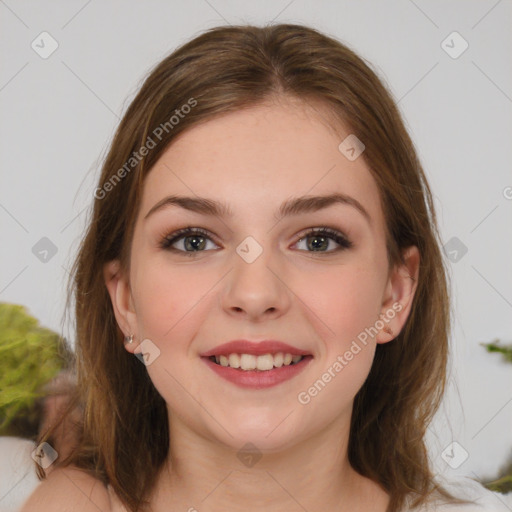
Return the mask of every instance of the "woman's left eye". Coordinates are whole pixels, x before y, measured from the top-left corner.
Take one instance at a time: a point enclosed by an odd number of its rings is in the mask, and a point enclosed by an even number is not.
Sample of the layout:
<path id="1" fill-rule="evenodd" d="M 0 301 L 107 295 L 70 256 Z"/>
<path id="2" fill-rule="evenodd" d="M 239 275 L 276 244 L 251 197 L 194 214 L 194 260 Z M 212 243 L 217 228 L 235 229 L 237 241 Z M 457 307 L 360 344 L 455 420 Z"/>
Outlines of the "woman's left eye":
<path id="1" fill-rule="evenodd" d="M 177 231 L 164 237 L 160 243 L 160 248 L 183 253 L 192 256 L 200 252 L 205 252 L 209 241 L 218 248 L 217 244 L 212 241 L 212 237 L 208 231 L 200 228 L 192 228 L 188 227 Z M 300 237 L 300 238 L 294 245 L 306 242 L 306 252 L 312 252 L 331 253 L 351 248 L 353 244 L 348 238 L 339 231 L 324 227 L 311 229 Z M 332 242 L 339 246 L 329 250 Z M 181 243 L 181 248 L 175 246 Z"/>
<path id="2" fill-rule="evenodd" d="M 306 252 L 323 252 L 332 253 L 351 248 L 353 244 L 348 238 L 339 231 L 324 227 L 325 228 L 319 228 L 311 229 L 303 235 L 295 245 L 296 245 L 304 241 L 307 248 L 311 248 L 314 250 Z M 339 246 L 334 248 L 334 250 L 328 250 L 332 240 Z"/>

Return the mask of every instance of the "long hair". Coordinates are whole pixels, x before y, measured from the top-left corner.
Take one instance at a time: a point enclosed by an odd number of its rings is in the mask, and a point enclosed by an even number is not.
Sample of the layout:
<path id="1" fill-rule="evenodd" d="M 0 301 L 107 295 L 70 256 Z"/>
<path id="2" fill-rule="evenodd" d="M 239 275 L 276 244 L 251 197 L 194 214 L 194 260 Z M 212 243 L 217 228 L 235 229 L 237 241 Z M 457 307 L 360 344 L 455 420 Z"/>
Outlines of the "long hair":
<path id="1" fill-rule="evenodd" d="M 171 53 L 151 71 L 121 121 L 104 162 L 89 223 L 72 270 L 70 289 L 75 299 L 77 399 L 84 411 L 80 438 L 74 452 L 59 464 L 74 464 L 110 484 L 131 512 L 142 511 L 169 449 L 169 432 L 166 404 L 153 385 L 144 366 L 123 348 L 123 335 L 116 322 L 103 275 L 104 264 L 119 258 L 123 272 L 128 272 L 131 242 L 145 178 L 157 160 L 179 134 L 216 116 L 255 106 L 275 95 L 286 95 L 314 105 L 322 105 L 329 116 L 343 124 L 365 144 L 364 159 L 378 186 L 386 224 L 387 251 L 390 266 L 401 263 L 403 249 L 414 244 L 420 251 L 420 266 L 416 292 L 408 319 L 397 339 L 378 346 L 369 376 L 355 398 L 348 450 L 349 461 L 356 471 L 380 484 L 391 496 L 388 512 L 398 511 L 412 494 L 418 506 L 434 495 L 458 501 L 434 481 L 425 444 L 425 432 L 442 399 L 445 387 L 450 321 L 447 275 L 444 264 L 431 191 L 396 104 L 374 71 L 346 45 L 313 29 L 301 25 L 282 24 L 262 27 L 248 26 L 220 27 L 208 30 Z M 50 431 L 39 440 L 52 439 Z"/>

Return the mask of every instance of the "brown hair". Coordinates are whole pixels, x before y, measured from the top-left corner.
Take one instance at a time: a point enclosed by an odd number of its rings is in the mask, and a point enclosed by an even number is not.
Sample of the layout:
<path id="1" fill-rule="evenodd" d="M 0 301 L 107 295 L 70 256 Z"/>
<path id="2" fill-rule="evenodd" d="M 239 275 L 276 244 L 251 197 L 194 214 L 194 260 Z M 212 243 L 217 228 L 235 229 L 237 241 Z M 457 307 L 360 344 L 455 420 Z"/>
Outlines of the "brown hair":
<path id="1" fill-rule="evenodd" d="M 285 95 L 322 106 L 366 145 L 363 157 L 379 187 L 387 229 L 387 245 L 390 267 L 401 262 L 404 248 L 416 245 L 421 258 L 417 288 L 410 315 L 402 331 L 393 342 L 378 345 L 370 374 L 355 399 L 349 442 L 349 461 L 356 471 L 380 484 L 391 496 L 389 511 L 398 511 L 412 494 L 419 505 L 435 495 L 458 501 L 434 482 L 425 445 L 425 432 L 444 394 L 450 322 L 446 272 L 441 252 L 431 192 L 410 138 L 391 95 L 366 63 L 340 42 L 305 26 L 285 24 L 262 27 L 238 26 L 212 28 L 176 50 L 154 68 L 131 103 L 116 132 L 103 168 L 89 225 L 72 272 L 75 301 L 78 396 L 85 410 L 81 444 L 61 465 L 71 463 L 88 470 L 111 486 L 131 511 L 142 510 L 168 452 L 169 438 L 166 404 L 153 385 L 144 366 L 123 348 L 123 335 L 116 322 L 103 275 L 104 263 L 119 258 L 123 271 L 128 271 L 131 242 L 145 177 L 176 136 L 191 127 L 219 115 L 260 104 L 273 95 Z M 153 149 L 142 151 L 151 142 L 157 142 Z"/>

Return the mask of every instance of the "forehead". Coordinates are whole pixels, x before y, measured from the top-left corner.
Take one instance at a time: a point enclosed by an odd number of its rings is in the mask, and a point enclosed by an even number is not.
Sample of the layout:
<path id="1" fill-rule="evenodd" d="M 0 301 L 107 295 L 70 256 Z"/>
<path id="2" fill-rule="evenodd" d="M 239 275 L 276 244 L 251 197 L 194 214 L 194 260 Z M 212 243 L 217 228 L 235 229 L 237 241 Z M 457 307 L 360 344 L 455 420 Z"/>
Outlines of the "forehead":
<path id="1" fill-rule="evenodd" d="M 353 161 L 348 160 L 337 147 L 351 132 L 341 125 L 334 127 L 327 111 L 296 101 L 281 101 L 261 105 L 222 115 L 190 128 L 179 136 L 164 152 L 146 177 L 141 208 L 142 216 L 156 203 L 169 194 L 205 197 L 226 202 L 234 213 L 254 215 L 254 211 L 273 213 L 283 201 L 291 197 L 331 194 L 337 192 L 349 195 L 362 203 L 377 224 L 382 223 L 378 188 L 364 160 L 360 157 Z"/>

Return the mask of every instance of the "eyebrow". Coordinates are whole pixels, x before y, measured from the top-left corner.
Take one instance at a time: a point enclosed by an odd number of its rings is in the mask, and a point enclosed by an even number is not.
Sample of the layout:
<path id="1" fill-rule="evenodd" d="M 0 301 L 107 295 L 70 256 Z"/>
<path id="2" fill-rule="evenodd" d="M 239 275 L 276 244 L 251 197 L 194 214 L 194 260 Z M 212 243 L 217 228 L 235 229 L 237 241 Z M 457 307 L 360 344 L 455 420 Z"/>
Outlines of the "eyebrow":
<path id="1" fill-rule="evenodd" d="M 352 197 L 345 194 L 337 193 L 321 196 L 304 196 L 290 199 L 282 203 L 277 213 L 278 218 L 305 213 L 309 213 L 321 210 L 336 204 L 343 204 L 353 207 L 363 215 L 367 221 L 371 224 L 371 218 L 369 214 L 359 201 Z M 159 210 L 172 206 L 177 206 L 190 211 L 202 214 L 223 217 L 233 217 L 233 213 L 227 204 L 211 199 L 199 197 L 178 196 L 172 195 L 164 198 L 153 206 L 145 216 L 144 220 Z"/>

